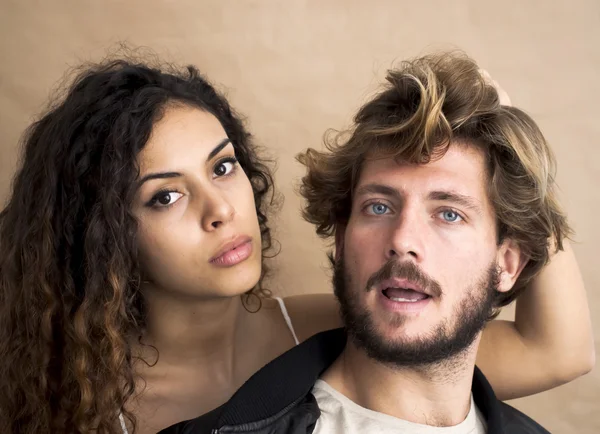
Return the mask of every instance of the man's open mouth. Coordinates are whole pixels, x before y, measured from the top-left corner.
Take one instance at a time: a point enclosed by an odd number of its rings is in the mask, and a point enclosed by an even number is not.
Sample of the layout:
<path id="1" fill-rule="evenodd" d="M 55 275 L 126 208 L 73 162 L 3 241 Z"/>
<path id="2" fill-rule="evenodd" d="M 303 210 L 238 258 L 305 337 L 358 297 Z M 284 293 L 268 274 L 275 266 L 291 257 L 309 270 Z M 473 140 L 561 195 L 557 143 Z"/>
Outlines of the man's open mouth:
<path id="1" fill-rule="evenodd" d="M 382 290 L 383 295 L 389 299 L 396 302 L 401 302 L 412 303 L 424 300 L 431 297 L 425 293 L 406 288 L 387 288 Z"/>

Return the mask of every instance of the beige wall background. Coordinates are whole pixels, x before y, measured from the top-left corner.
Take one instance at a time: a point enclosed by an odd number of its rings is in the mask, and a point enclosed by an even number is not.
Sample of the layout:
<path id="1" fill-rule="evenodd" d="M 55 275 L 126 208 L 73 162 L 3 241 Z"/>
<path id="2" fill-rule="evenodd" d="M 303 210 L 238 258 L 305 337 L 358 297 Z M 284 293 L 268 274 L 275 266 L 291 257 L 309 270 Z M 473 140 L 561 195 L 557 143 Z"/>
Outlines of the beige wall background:
<path id="1" fill-rule="evenodd" d="M 461 0 L 448 1 L 340 0 L 185 0 L 175 1 L 1 0 L 0 11 L 0 201 L 6 198 L 18 156 L 18 140 L 23 130 L 44 107 L 49 95 L 69 67 L 102 57 L 120 41 L 152 48 L 168 61 L 195 64 L 227 93 L 236 108 L 247 115 L 250 129 L 278 160 L 277 184 L 286 201 L 276 221 L 281 252 L 276 261 L 277 272 L 271 287 L 280 294 L 330 291 L 323 245 L 299 216 L 300 200 L 293 190 L 303 170 L 294 160 L 294 154 L 309 146 L 318 147 L 325 128 L 347 126 L 355 109 L 364 101 L 393 61 L 441 48 L 462 48 L 479 61 L 508 92 L 515 104 L 525 109 L 537 120 L 554 147 L 559 164 L 558 179 L 570 217 L 577 232 L 575 249 L 588 289 L 596 335 L 600 339 L 600 274 L 598 218 L 600 214 L 600 107 L 600 4 L 598 0 L 511 1 Z M 563 387 L 512 403 L 556 433 L 600 434 L 600 369 Z"/>

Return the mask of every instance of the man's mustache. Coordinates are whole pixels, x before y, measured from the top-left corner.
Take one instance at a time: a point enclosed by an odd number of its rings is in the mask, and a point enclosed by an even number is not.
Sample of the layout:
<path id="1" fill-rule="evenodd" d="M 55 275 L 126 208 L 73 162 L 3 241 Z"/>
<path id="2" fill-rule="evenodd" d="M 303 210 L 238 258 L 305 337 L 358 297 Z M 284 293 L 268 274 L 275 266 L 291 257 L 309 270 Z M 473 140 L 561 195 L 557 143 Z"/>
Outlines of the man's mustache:
<path id="1" fill-rule="evenodd" d="M 394 278 L 403 279 L 407 280 L 417 285 L 422 288 L 427 290 L 427 292 L 436 297 L 440 297 L 443 293 L 441 286 L 436 280 L 430 277 L 412 262 L 408 261 L 400 262 L 396 260 L 390 260 L 378 271 L 368 279 L 366 287 L 367 292 L 371 291 L 376 285 L 383 281 Z"/>

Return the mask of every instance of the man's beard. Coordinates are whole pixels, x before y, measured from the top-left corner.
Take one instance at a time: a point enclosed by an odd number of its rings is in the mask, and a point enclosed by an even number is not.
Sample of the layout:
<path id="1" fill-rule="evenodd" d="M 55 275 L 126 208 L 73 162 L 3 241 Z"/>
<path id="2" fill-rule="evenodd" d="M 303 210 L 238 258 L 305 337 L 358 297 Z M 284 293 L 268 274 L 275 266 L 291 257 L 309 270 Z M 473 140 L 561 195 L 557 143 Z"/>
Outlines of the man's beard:
<path id="1" fill-rule="evenodd" d="M 379 334 L 371 313 L 365 307 L 360 305 L 360 291 L 352 287 L 352 283 L 342 258 L 335 263 L 333 280 L 334 292 L 339 301 L 342 317 L 350 338 L 357 347 L 365 350 L 368 356 L 377 361 L 391 366 L 417 368 L 456 362 L 458 357 L 468 349 L 485 325 L 493 315 L 495 294 L 499 275 L 497 264 L 493 263 L 472 286 L 465 288 L 467 295 L 459 304 L 453 317 L 445 320 L 434 329 L 424 332 L 423 336 L 406 341 L 401 338 L 396 341 L 390 341 Z M 425 274 L 411 262 L 398 263 L 394 261 L 387 264 L 369 279 L 367 287 L 361 290 L 365 292 L 372 290 L 374 284 L 393 277 L 404 278 L 415 282 L 436 296 L 442 295 L 442 289 L 438 283 Z M 409 318 L 400 314 L 395 314 L 389 321 L 389 327 L 398 328 Z"/>

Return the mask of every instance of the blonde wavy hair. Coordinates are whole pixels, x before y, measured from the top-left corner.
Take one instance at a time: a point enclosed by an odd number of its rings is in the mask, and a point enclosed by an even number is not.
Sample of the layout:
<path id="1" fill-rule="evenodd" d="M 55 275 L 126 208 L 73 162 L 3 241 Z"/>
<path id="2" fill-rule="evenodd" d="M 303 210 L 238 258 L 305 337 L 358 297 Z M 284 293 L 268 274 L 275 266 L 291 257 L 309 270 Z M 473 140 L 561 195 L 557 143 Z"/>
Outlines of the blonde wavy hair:
<path id="1" fill-rule="evenodd" d="M 497 293 L 496 308 L 511 303 L 547 262 L 553 246 L 562 250 L 562 240 L 572 232 L 558 201 L 554 177 L 555 159 L 544 137 L 535 122 L 522 110 L 500 104 L 497 90 L 481 73 L 476 63 L 462 52 L 444 52 L 425 56 L 401 63 L 398 68 L 388 71 L 383 89 L 358 110 L 352 129 L 325 135 L 326 152 L 310 149 L 296 158 L 308 168 L 299 189 L 306 202 L 302 216 L 316 227 L 317 234 L 325 238 L 332 237 L 338 225 L 346 223 L 350 215 L 353 190 L 358 180 L 363 162 L 368 157 L 391 157 L 404 162 L 424 164 L 442 157 L 452 142 L 458 141 L 480 148 L 486 157 L 488 176 L 488 192 L 496 214 L 499 243 L 508 238 L 517 242 L 528 261 L 512 290 L 507 293 Z"/>

